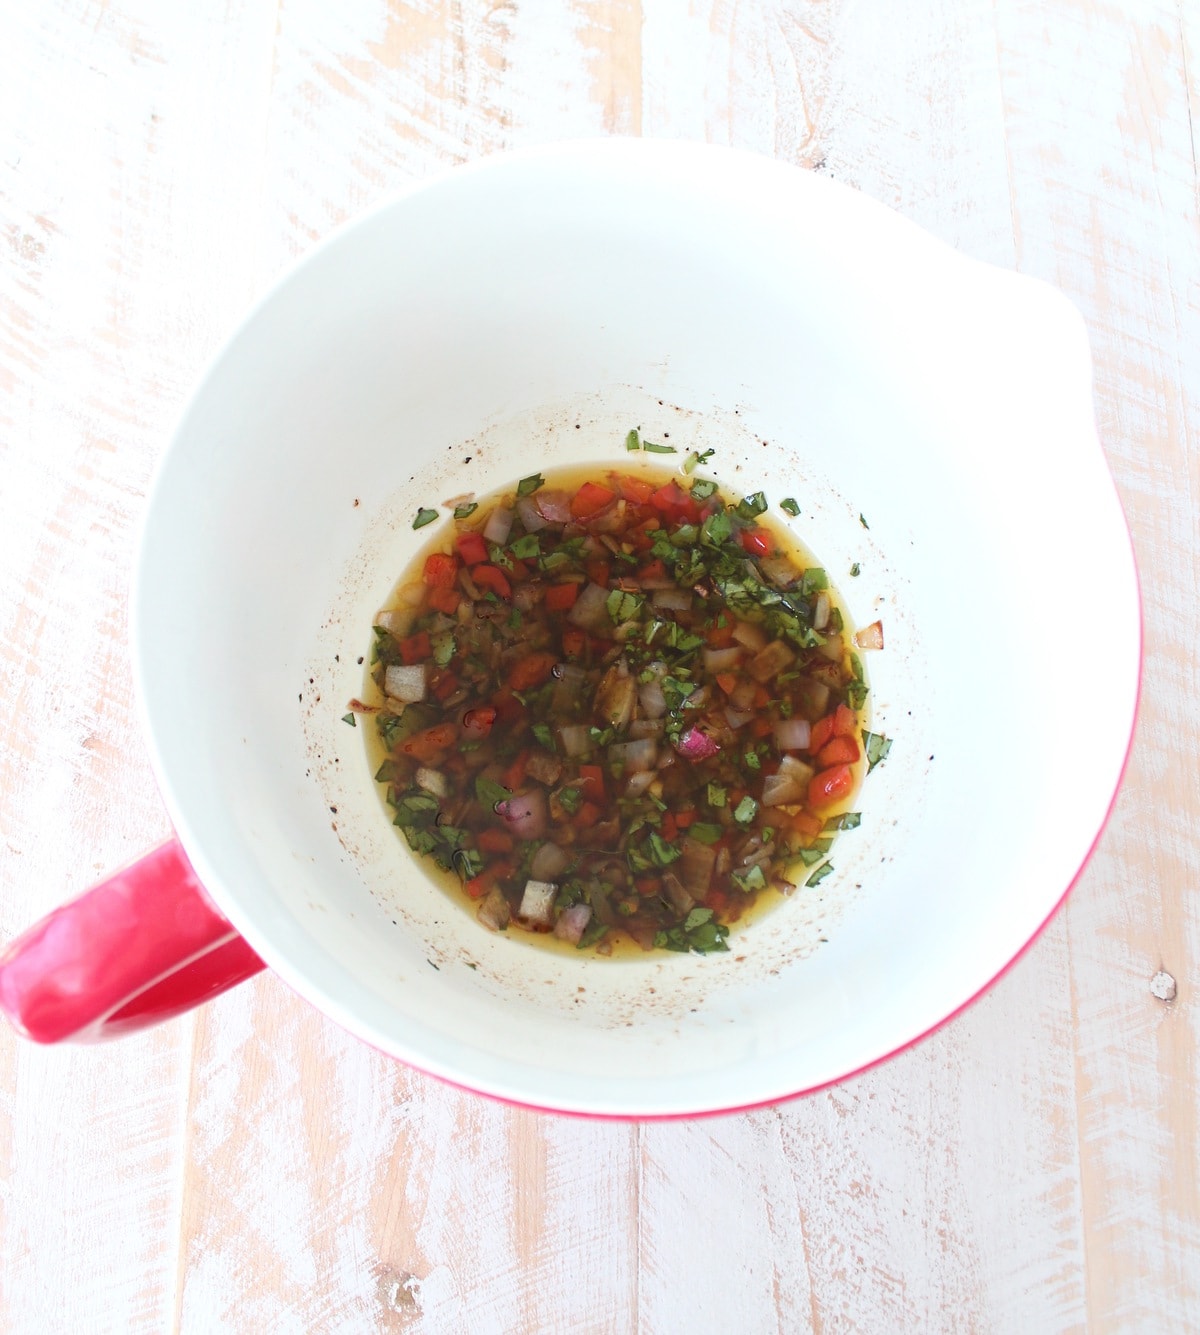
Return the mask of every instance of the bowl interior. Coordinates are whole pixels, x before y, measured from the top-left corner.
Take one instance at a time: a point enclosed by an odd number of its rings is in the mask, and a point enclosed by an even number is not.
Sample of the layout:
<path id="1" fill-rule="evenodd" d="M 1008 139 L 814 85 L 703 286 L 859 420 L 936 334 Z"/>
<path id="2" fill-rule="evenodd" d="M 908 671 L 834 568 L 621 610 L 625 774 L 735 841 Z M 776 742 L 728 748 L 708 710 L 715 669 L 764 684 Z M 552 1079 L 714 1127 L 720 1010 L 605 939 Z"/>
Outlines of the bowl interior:
<path id="1" fill-rule="evenodd" d="M 897 1049 L 964 1004 L 1018 953 L 1059 902 L 1095 840 L 1119 777 L 1132 724 L 1139 660 L 1138 598 L 1127 532 L 1093 427 L 1087 342 L 1078 315 L 1049 288 L 964 260 L 889 212 L 830 182 L 756 157 L 694 146 L 607 142 L 512 156 L 458 172 L 400 198 L 339 233 L 277 287 L 230 342 L 191 402 L 161 471 L 147 520 L 136 589 L 134 635 L 139 683 L 164 791 L 185 846 L 220 905 L 288 983 L 381 1049 L 474 1088 L 548 1108 L 661 1115 L 742 1106 L 820 1085 Z M 421 875 L 374 794 L 360 736 L 339 721 L 361 684 L 373 613 L 429 532 L 410 530 L 415 509 L 561 463 L 622 464 L 624 434 L 634 424 L 681 449 L 714 447 L 713 474 L 734 490 L 799 500 L 798 530 L 831 572 L 859 624 L 882 616 L 888 647 L 871 660 L 873 727 L 895 739 L 889 759 L 864 782 L 862 826 L 838 841 L 834 875 L 734 939 L 730 955 L 616 963 L 559 957 L 486 932 Z M 1107 628 L 1096 648 L 1077 626 Z"/>

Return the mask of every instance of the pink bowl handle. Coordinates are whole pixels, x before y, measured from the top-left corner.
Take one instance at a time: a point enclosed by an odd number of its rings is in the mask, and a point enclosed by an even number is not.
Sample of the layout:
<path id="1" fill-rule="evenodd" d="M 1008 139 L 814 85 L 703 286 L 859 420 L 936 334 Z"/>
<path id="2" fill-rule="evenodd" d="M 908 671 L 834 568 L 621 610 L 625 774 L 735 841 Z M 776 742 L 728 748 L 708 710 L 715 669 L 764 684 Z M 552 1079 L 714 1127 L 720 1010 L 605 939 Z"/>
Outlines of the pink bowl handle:
<path id="1" fill-rule="evenodd" d="M 41 1043 L 97 1041 L 155 1024 L 201 1004 L 265 968 L 263 962 L 211 904 L 177 840 L 173 839 L 41 920 L 0 953 L 0 1009 L 23 1035 Z"/>

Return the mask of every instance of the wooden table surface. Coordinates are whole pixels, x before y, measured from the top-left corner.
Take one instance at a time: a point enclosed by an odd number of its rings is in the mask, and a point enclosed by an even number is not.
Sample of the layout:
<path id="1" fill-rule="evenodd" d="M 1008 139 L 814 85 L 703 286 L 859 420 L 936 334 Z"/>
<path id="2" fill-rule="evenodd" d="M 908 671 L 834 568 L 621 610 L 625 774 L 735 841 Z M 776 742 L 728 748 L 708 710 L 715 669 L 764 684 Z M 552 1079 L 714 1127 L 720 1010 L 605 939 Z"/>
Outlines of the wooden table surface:
<path id="1" fill-rule="evenodd" d="M 493 150 L 567 136 L 617 133 L 699 138 L 748 147 L 849 182 L 975 256 L 1057 283 L 1082 309 L 1094 341 L 1096 418 L 1133 530 L 1145 595 L 1146 661 L 1139 730 L 1124 788 L 1090 868 L 1042 938 L 981 1002 L 916 1048 L 847 1084 L 773 1110 L 688 1124 L 594 1124 L 509 1110 L 408 1071 L 350 1038 L 267 976 L 166 1027 L 106 1047 L 41 1050 L 0 1031 L 0 1322 L 7 1331 L 359 1332 L 1179 1331 L 1200 1329 L 1200 1161 L 1194 968 L 1199 967 L 1200 212 L 1193 118 L 1200 114 L 1200 7 L 1188 0 L 975 0 L 909 5 L 880 0 L 222 0 L 23 0 L 0 11 L 0 940 L 168 833 L 133 707 L 126 625 L 128 583 L 147 482 L 192 382 L 252 299 L 314 241 L 397 186 Z M 1064 625 L 1061 643 L 1046 646 L 1047 695 L 1030 703 L 1029 763 L 1037 764 L 1037 714 L 1070 707 L 1071 648 L 1106 627 Z M 1176 979 L 1173 1000 L 1151 992 L 1160 970 Z"/>

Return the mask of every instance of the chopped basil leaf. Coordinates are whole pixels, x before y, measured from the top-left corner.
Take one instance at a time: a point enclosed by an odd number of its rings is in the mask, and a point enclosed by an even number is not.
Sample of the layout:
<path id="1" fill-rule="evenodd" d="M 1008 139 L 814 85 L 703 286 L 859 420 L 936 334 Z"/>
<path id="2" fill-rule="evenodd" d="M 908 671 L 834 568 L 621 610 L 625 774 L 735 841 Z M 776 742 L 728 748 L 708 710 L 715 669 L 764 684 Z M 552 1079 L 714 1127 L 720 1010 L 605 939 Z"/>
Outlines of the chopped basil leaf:
<path id="1" fill-rule="evenodd" d="M 738 804 L 733 813 L 734 820 L 739 824 L 748 825 L 753 822 L 758 812 L 758 804 L 756 800 L 747 794 Z"/>
<path id="2" fill-rule="evenodd" d="M 577 949 L 584 949 L 598 942 L 609 930 L 605 924 L 593 917 L 584 930 L 577 944 Z"/>
<path id="3" fill-rule="evenodd" d="M 533 726 L 532 731 L 535 738 L 538 742 L 548 750 L 555 751 L 555 744 L 553 734 L 549 726 L 542 723 L 538 723 Z"/>
<path id="4" fill-rule="evenodd" d="M 673 454 L 678 452 L 676 447 L 652 443 L 647 441 L 643 441 L 642 446 L 643 451 L 658 454 Z"/>
<path id="5" fill-rule="evenodd" d="M 422 508 L 418 510 L 412 524 L 412 529 L 417 530 L 435 521 L 438 516 L 438 512 L 434 509 Z"/>
<path id="6" fill-rule="evenodd" d="M 475 790 L 477 799 L 485 809 L 491 811 L 501 802 L 506 801 L 512 796 L 510 791 L 495 781 L 480 775 L 475 779 Z"/>
<path id="7" fill-rule="evenodd" d="M 606 600 L 606 608 L 615 626 L 633 619 L 641 609 L 645 600 L 642 595 L 626 592 L 618 589 L 612 591 Z"/>
<path id="8" fill-rule="evenodd" d="M 732 534 L 732 525 L 729 514 L 723 510 L 718 510 L 709 516 L 704 522 L 700 530 L 700 541 L 706 545 L 713 547 L 719 547 L 724 543 L 729 540 Z"/>
<path id="9" fill-rule="evenodd" d="M 577 788 L 569 787 L 561 790 L 558 794 L 558 802 L 568 814 L 573 815 L 577 813 L 582 803 L 582 792 Z"/>
<path id="10" fill-rule="evenodd" d="M 859 519 L 860 523 L 864 529 L 869 530 L 869 526 L 867 522 L 860 512 Z"/>
<path id="11" fill-rule="evenodd" d="M 743 758 L 744 763 L 749 769 L 757 771 L 761 769 L 761 760 L 758 754 L 755 750 L 751 749 L 745 752 Z"/>
<path id="12" fill-rule="evenodd" d="M 342 717 L 342 721 L 352 727 L 357 727 L 354 713 L 349 713 Z"/>
<path id="13" fill-rule="evenodd" d="M 727 795 L 726 787 L 710 782 L 707 786 L 707 800 L 710 806 L 717 808 L 722 808 L 726 807 Z"/>
<path id="14" fill-rule="evenodd" d="M 740 501 L 735 508 L 736 515 L 743 520 L 750 521 L 767 510 L 768 504 L 763 491 L 758 491 Z"/>
<path id="15" fill-rule="evenodd" d="M 823 829 L 829 831 L 849 830 L 860 827 L 861 822 L 861 812 L 845 812 L 840 815 L 827 819 L 824 824 Z"/>
<path id="16" fill-rule="evenodd" d="M 665 868 L 682 856 L 681 850 L 671 845 L 658 833 L 651 833 L 647 841 L 650 859 L 659 867 Z"/>
<path id="17" fill-rule="evenodd" d="M 479 508 L 477 502 L 466 502 L 460 504 L 455 507 L 453 514 L 454 519 L 459 520 L 465 519 L 469 517 Z"/>
<path id="18" fill-rule="evenodd" d="M 521 497 L 527 497 L 535 492 L 544 485 L 545 478 L 539 473 L 522 478 L 518 483 L 517 494 Z"/>
<path id="19" fill-rule="evenodd" d="M 459 848 L 455 850 L 452 860 L 454 869 L 464 881 L 473 879 L 481 874 L 484 869 L 484 859 L 481 853 L 476 849 Z"/>
<path id="20" fill-rule="evenodd" d="M 635 428 L 628 432 L 625 444 L 626 450 L 632 452 L 641 449 L 639 434 Z"/>
<path id="21" fill-rule="evenodd" d="M 721 826 L 715 823 L 695 822 L 686 831 L 687 835 L 700 842 L 708 845 L 715 844 L 722 837 L 723 831 Z"/>
<path id="22" fill-rule="evenodd" d="M 861 566 L 859 562 L 854 562 L 850 569 L 850 577 L 858 577 L 861 572 Z"/>
<path id="23" fill-rule="evenodd" d="M 814 870 L 805 882 L 805 887 L 813 887 L 817 885 L 829 875 L 834 869 L 832 862 L 826 861 Z"/>
<path id="24" fill-rule="evenodd" d="M 711 448 L 701 453 L 693 452 L 689 455 L 684 465 L 684 473 L 691 474 L 695 468 L 703 464 L 715 454 L 715 450 Z M 712 484 L 714 488 L 716 484 Z"/>
<path id="25" fill-rule="evenodd" d="M 808 597 L 817 592 L 828 589 L 828 579 L 826 573 L 822 568 L 810 567 L 805 571 L 801 581 L 801 593 L 803 597 Z"/>
<path id="26" fill-rule="evenodd" d="M 892 741 L 885 736 L 863 729 L 862 734 L 864 749 L 868 763 L 868 774 L 879 764 L 885 760 L 891 749 Z"/>
<path id="27" fill-rule="evenodd" d="M 538 556 L 540 551 L 540 540 L 536 534 L 527 534 L 510 544 L 508 549 L 511 555 L 519 559 L 530 559 Z"/>
<path id="28" fill-rule="evenodd" d="M 793 517 L 799 516 L 800 508 L 795 499 L 791 497 L 786 497 L 780 503 L 780 508 L 786 513 Z"/>
<path id="29" fill-rule="evenodd" d="M 766 878 L 761 866 L 755 865 L 745 872 L 732 872 L 732 879 L 745 892 L 752 893 L 766 888 Z"/>
<path id="30" fill-rule="evenodd" d="M 717 491 L 717 484 L 711 480 L 703 479 L 697 479 L 693 484 L 691 490 L 692 498 L 697 501 L 703 501 L 708 499 Z"/>

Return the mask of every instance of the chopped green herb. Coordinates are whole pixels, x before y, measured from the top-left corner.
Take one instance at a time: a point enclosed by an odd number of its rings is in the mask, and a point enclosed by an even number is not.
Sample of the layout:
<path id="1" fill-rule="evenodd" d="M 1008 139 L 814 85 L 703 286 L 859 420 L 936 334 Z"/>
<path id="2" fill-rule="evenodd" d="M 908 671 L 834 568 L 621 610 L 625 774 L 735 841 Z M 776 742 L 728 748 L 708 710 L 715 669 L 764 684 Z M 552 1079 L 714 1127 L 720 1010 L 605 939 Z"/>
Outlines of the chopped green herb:
<path id="1" fill-rule="evenodd" d="M 555 744 L 553 734 L 549 726 L 542 723 L 533 725 L 532 731 L 535 738 L 542 746 L 551 751 L 555 751 Z"/>
<path id="2" fill-rule="evenodd" d="M 891 749 L 892 741 L 885 736 L 863 729 L 862 734 L 865 754 L 868 762 L 868 773 L 885 760 Z"/>
<path id="3" fill-rule="evenodd" d="M 813 887 L 817 885 L 822 881 L 835 869 L 831 862 L 827 861 L 815 869 L 805 882 L 805 887 Z"/>
<path id="4" fill-rule="evenodd" d="M 527 497 L 535 492 L 544 485 L 545 480 L 540 472 L 521 479 L 517 486 L 517 494 L 521 497 Z"/>
<path id="5" fill-rule="evenodd" d="M 758 812 L 758 803 L 753 797 L 746 795 L 739 802 L 733 813 L 734 820 L 739 824 L 748 825 L 753 822 Z"/>
<path id="6" fill-rule="evenodd" d="M 761 770 L 761 760 L 758 754 L 755 750 L 751 749 L 745 752 L 743 756 L 744 764 L 750 769 L 756 771 Z"/>
<path id="7" fill-rule="evenodd" d="M 434 509 L 422 508 L 418 510 L 412 524 L 412 529 L 417 530 L 433 522 L 438 518 L 438 512 Z"/>
<path id="8" fill-rule="evenodd" d="M 625 443 L 626 450 L 632 452 L 641 449 L 639 434 L 635 428 L 628 432 Z"/>
<path id="9" fill-rule="evenodd" d="M 701 954 L 729 950 L 726 941 L 729 928 L 714 921 L 712 909 L 696 908 L 690 912 L 682 925 L 656 934 L 655 946 L 679 952 L 694 951 Z"/>
<path id="10" fill-rule="evenodd" d="M 856 560 L 851 567 L 849 572 L 851 577 L 858 577 L 861 573 L 861 565 Z"/>
<path id="11" fill-rule="evenodd" d="M 678 452 L 676 447 L 643 441 L 642 446 L 643 451 L 658 454 L 674 454 Z"/>
<path id="12" fill-rule="evenodd" d="M 616 589 L 609 594 L 605 604 L 610 617 L 615 625 L 620 625 L 636 617 L 645 602 L 644 596 Z"/>
<path id="13" fill-rule="evenodd" d="M 558 794 L 558 802 L 568 814 L 573 815 L 577 813 L 582 803 L 582 794 L 579 788 L 568 787 L 561 790 Z"/>
<path id="14" fill-rule="evenodd" d="M 708 845 L 715 844 L 722 837 L 723 831 L 721 826 L 715 823 L 695 822 L 686 831 L 687 835 L 700 842 Z"/>
<path id="15" fill-rule="evenodd" d="M 540 540 L 536 534 L 527 534 L 509 545 L 508 549 L 511 555 L 519 559 L 528 559 L 538 557 L 540 550 Z"/>
<path id="16" fill-rule="evenodd" d="M 724 510 L 717 510 L 705 519 L 700 530 L 700 541 L 708 546 L 719 547 L 732 537 L 732 525 L 729 514 Z"/>
<path id="17" fill-rule="evenodd" d="M 824 823 L 823 829 L 828 832 L 848 830 L 858 828 L 861 823 L 861 812 L 846 812 L 828 819 Z"/>
<path id="18" fill-rule="evenodd" d="M 717 491 L 717 483 L 707 479 L 696 479 L 691 488 L 692 498 L 697 501 L 703 501 L 708 499 Z"/>
<path id="19" fill-rule="evenodd" d="M 352 727 L 356 727 L 356 720 L 353 713 L 349 713 L 342 717 L 342 721 Z"/>
<path id="20" fill-rule="evenodd" d="M 506 801 L 512 796 L 510 791 L 495 781 L 480 775 L 475 779 L 475 790 L 477 799 L 486 810 L 491 811 L 501 802 Z"/>
<path id="21" fill-rule="evenodd" d="M 647 841 L 650 858 L 657 867 L 665 868 L 682 856 L 681 850 L 666 842 L 660 834 L 652 832 Z"/>
<path id="22" fill-rule="evenodd" d="M 715 808 L 725 808 L 727 800 L 727 791 L 725 787 L 711 782 L 707 784 L 707 800 L 709 805 Z"/>
<path id="23" fill-rule="evenodd" d="M 596 943 L 608 933 L 608 927 L 593 916 L 581 936 L 576 948 L 584 949 Z"/>
<path id="24" fill-rule="evenodd" d="M 867 522 L 860 512 L 859 521 L 863 528 L 869 530 L 869 526 Z"/>
<path id="25" fill-rule="evenodd" d="M 734 511 L 738 517 L 749 522 L 767 510 L 768 504 L 763 491 L 758 491 L 746 497 L 737 504 Z"/>
<path id="26" fill-rule="evenodd" d="M 755 865 L 745 872 L 732 872 L 732 879 L 744 892 L 751 893 L 764 889 L 767 883 L 765 875 L 761 866 Z"/>
<path id="27" fill-rule="evenodd" d="M 684 473 L 691 474 L 695 468 L 707 462 L 715 453 L 715 449 L 709 448 L 701 453 L 693 452 L 690 454 L 684 464 Z"/>
<path id="28" fill-rule="evenodd" d="M 454 520 L 462 520 L 468 518 L 479 508 L 477 502 L 464 502 L 456 506 L 453 513 Z"/>
<path id="29" fill-rule="evenodd" d="M 817 592 L 828 589 L 828 579 L 825 571 L 817 566 L 806 569 L 801 581 L 801 593 L 803 597 L 808 597 Z"/>
<path id="30" fill-rule="evenodd" d="M 800 508 L 795 499 L 791 497 L 786 497 L 780 503 L 780 508 L 786 513 L 793 517 L 797 517 L 800 512 Z"/>
<path id="31" fill-rule="evenodd" d="M 444 633 L 435 637 L 432 642 L 433 653 L 436 664 L 440 667 L 446 667 L 452 660 L 456 652 L 456 643 L 454 635 L 449 633 Z"/>

